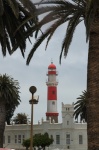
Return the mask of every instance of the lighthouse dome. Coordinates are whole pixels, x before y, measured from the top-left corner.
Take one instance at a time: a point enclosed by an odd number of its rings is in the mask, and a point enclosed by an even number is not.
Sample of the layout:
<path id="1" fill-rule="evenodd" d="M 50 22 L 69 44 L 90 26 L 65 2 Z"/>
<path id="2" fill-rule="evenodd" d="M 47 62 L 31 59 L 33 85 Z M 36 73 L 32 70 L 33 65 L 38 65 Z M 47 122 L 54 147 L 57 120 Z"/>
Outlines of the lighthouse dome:
<path id="1" fill-rule="evenodd" d="M 48 67 L 48 69 L 56 69 L 56 67 L 53 63 L 52 61 L 51 63 Z"/>

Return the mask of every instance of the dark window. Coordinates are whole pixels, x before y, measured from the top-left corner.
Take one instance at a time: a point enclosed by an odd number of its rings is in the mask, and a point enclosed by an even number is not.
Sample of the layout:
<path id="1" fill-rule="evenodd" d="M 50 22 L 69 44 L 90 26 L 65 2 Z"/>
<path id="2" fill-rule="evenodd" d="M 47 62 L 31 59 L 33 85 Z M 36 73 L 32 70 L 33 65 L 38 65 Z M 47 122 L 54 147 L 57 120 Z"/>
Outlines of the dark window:
<path id="1" fill-rule="evenodd" d="M 15 143 L 17 143 L 17 135 L 15 135 Z"/>
<path id="2" fill-rule="evenodd" d="M 66 134 L 66 144 L 70 144 L 70 134 Z"/>
<path id="3" fill-rule="evenodd" d="M 55 105 L 55 102 L 53 100 L 52 104 Z"/>
<path id="4" fill-rule="evenodd" d="M 8 143 L 12 142 L 9 140 L 11 140 L 9 135 L 8 138 Z"/>
<path id="5" fill-rule="evenodd" d="M 52 94 L 55 94 L 55 91 L 52 91 Z"/>
<path id="6" fill-rule="evenodd" d="M 25 135 L 23 135 L 23 141 L 25 139 Z"/>
<path id="7" fill-rule="evenodd" d="M 83 144 L 83 136 L 81 135 L 79 135 L 79 144 Z"/>
<path id="8" fill-rule="evenodd" d="M 56 144 L 60 144 L 60 135 L 56 135 Z"/>
<path id="9" fill-rule="evenodd" d="M 21 143 L 21 135 L 18 135 L 18 143 Z"/>
<path id="10" fill-rule="evenodd" d="M 69 121 L 67 121 L 67 125 L 69 125 Z"/>

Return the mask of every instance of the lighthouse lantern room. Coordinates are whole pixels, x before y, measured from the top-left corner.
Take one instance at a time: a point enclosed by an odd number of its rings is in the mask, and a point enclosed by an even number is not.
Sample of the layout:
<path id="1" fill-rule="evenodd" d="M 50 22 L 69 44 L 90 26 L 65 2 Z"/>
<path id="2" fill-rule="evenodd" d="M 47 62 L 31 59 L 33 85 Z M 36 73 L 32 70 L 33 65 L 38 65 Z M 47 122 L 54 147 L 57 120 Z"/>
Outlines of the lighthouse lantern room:
<path id="1" fill-rule="evenodd" d="M 51 119 L 51 122 L 55 121 L 53 122 L 58 123 L 58 119 L 57 104 L 57 87 L 58 83 L 56 79 L 57 74 L 56 67 L 53 63 L 52 61 L 51 63 L 48 67 L 48 71 L 47 75 L 48 77 L 48 81 L 46 82 L 47 88 L 47 107 L 46 118 L 47 120 Z"/>

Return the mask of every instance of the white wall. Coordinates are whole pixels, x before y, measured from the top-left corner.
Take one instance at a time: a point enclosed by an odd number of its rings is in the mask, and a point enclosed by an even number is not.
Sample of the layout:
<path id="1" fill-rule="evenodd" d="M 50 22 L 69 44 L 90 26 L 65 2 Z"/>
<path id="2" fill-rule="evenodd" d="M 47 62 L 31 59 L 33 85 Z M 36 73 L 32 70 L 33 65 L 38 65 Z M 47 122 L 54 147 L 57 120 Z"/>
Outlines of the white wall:
<path id="1" fill-rule="evenodd" d="M 62 102 L 62 123 L 52 123 L 49 121 L 45 121 L 42 119 L 41 123 L 35 124 L 33 128 L 34 130 L 34 134 L 38 133 L 42 133 L 48 132 L 48 133 L 50 136 L 53 135 L 54 141 L 52 145 L 50 146 L 49 150 L 51 150 L 55 148 L 63 149 L 66 150 L 68 145 L 70 148 L 70 150 L 87 150 L 87 124 L 85 123 L 75 123 L 74 121 L 73 114 L 74 110 L 74 106 L 69 104 L 64 105 Z M 19 149 L 25 149 L 22 145 L 22 140 L 24 139 L 21 139 L 21 143 L 15 143 L 15 135 L 21 135 L 21 137 L 25 136 L 25 140 L 26 139 L 30 137 L 30 124 L 27 124 L 23 125 L 6 125 L 5 130 L 5 134 L 4 132 L 5 138 L 5 142 L 4 147 Z M 66 144 L 66 134 L 70 134 L 70 144 Z M 60 144 L 56 144 L 56 135 L 60 135 Z M 82 135 L 83 137 L 83 144 L 79 144 L 79 135 Z M 11 139 L 11 143 L 8 143 L 8 135 L 10 135 Z M 67 121 L 69 121 L 68 123 L 67 125 Z M 66 109 L 69 108 L 69 110 Z"/>

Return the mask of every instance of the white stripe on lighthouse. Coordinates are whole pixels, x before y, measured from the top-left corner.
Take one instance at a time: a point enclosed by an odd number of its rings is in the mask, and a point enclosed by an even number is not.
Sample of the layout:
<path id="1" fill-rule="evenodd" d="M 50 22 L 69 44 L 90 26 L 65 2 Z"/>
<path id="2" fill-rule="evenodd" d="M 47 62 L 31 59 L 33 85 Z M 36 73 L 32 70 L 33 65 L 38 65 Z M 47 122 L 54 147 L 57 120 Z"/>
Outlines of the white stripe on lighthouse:
<path id="1" fill-rule="evenodd" d="M 47 103 L 47 112 L 51 112 L 52 113 L 57 112 L 57 100 L 48 100 Z"/>

